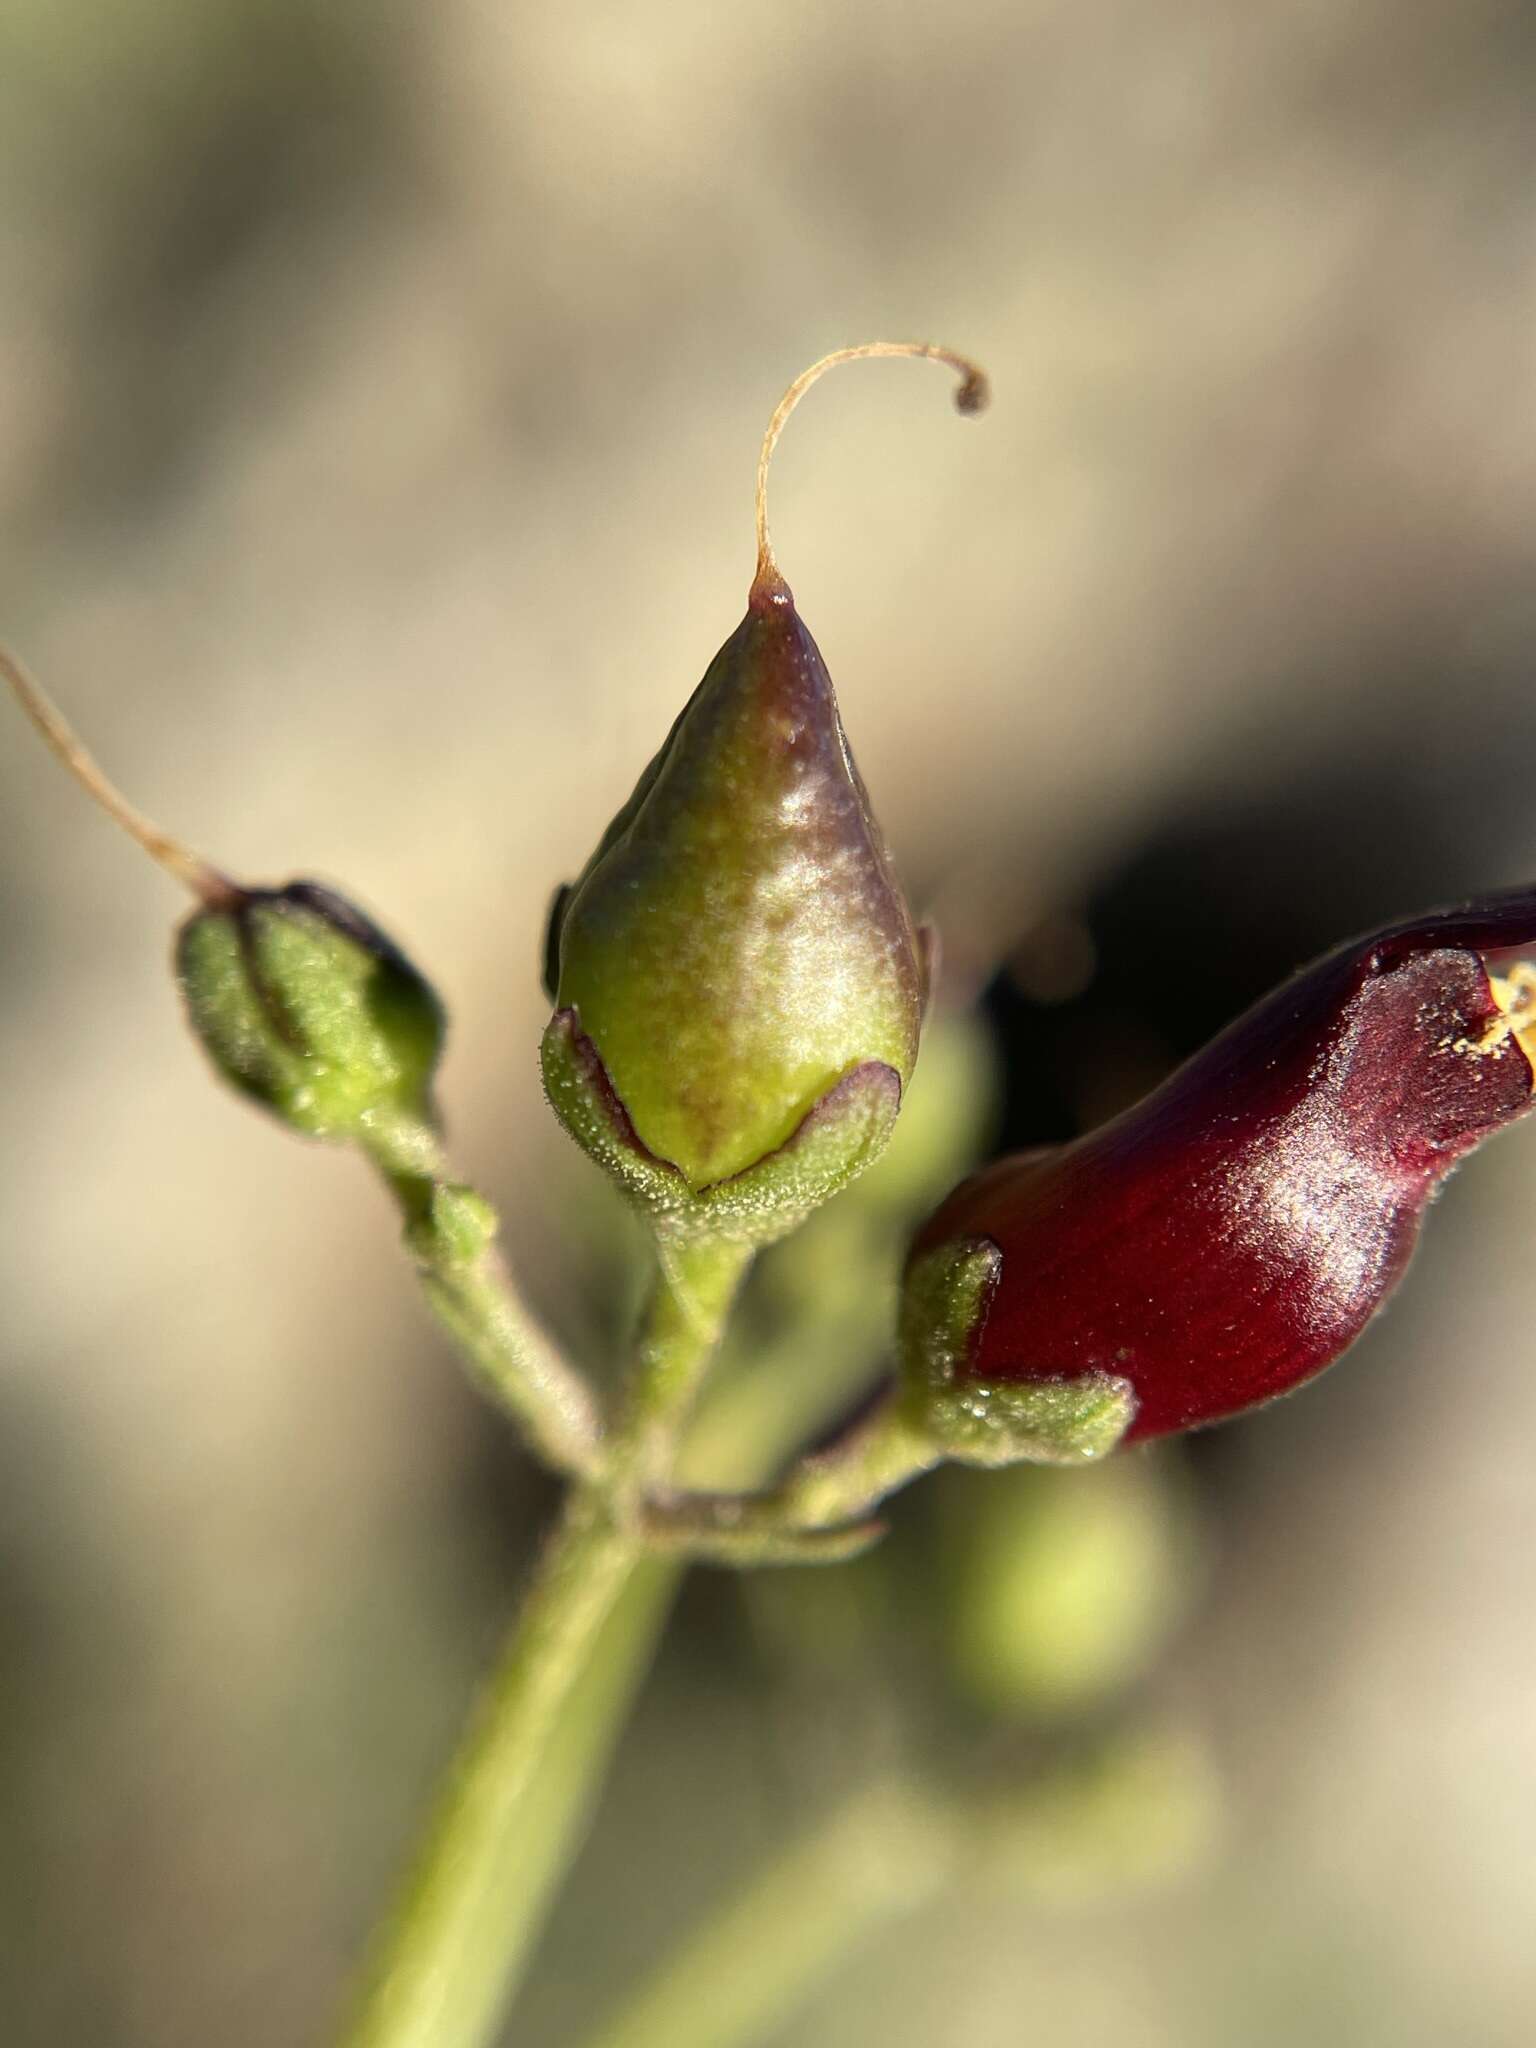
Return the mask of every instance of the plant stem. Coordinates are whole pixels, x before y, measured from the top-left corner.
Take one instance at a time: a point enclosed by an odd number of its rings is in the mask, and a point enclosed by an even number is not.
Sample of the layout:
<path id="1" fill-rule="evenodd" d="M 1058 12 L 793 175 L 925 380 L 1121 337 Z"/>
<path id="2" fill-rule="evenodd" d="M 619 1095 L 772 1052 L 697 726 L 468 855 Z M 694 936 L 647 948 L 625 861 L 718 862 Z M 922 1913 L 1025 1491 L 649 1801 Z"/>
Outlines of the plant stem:
<path id="1" fill-rule="evenodd" d="M 527 1783 L 515 1814 L 508 1818 L 507 1883 L 496 1923 L 504 2011 L 514 2000 L 565 1876 L 585 1840 L 599 1791 L 659 1644 L 686 1563 L 676 1558 L 646 1557 L 631 1571 L 594 1641 L 546 1744 L 538 1770 Z"/>
<path id="2" fill-rule="evenodd" d="M 347 2048 L 469 2048 L 492 2039 L 502 2003 L 503 1953 L 496 1931 L 501 1901 L 508 1884 L 511 1825 L 592 1646 L 640 1553 L 637 1540 L 614 1522 L 599 1487 L 577 1487 L 549 1544 L 500 1664 L 492 1675 L 449 1779 L 414 1879 L 386 1932 L 358 2019 L 342 2038 Z"/>
<path id="3" fill-rule="evenodd" d="M 566 1473 L 590 1473 L 598 1461 L 599 1419 L 590 1391 L 525 1308 L 495 1244 L 498 1222 L 493 1208 L 473 1190 L 443 1180 L 431 1172 L 385 1171 L 385 1177 L 404 1216 L 406 1243 L 416 1258 L 423 1295 L 482 1387 L 518 1423 L 527 1442 L 542 1461 Z"/>
<path id="4" fill-rule="evenodd" d="M 746 1564 L 856 1555 L 883 1531 L 871 1512 L 890 1494 L 937 1466 L 942 1456 L 898 1386 L 893 1386 L 879 1402 L 851 1425 L 833 1444 L 804 1458 L 777 1489 L 758 1494 L 685 1492 L 647 1503 L 646 1522 L 658 1544 L 673 1543 L 719 1561 Z"/>
<path id="5" fill-rule="evenodd" d="M 792 2013 L 851 1951 L 883 1923 L 920 1906 L 942 1889 L 951 1873 L 960 1830 L 950 1816 L 926 1803 L 906 1783 L 886 1781 L 863 1788 L 777 1858 L 690 1937 L 591 2040 L 587 2048 L 750 2048 Z"/>
<path id="6" fill-rule="evenodd" d="M 663 1242 L 659 1249 L 659 1270 L 642 1326 L 636 1373 L 614 1451 L 615 1477 L 626 1484 L 643 1486 L 666 1477 L 675 1456 L 678 1437 L 692 1410 L 752 1254 L 750 1247 L 718 1242 Z"/>
<path id="7" fill-rule="evenodd" d="M 895 1147 L 928 1144 L 942 1127 L 944 1148 L 920 1185 L 908 1186 L 896 1217 L 872 1228 L 867 1215 L 839 1204 L 818 1217 L 822 1250 L 794 1308 L 816 1304 L 820 1328 L 811 1339 L 797 1326 L 712 1394 L 688 1435 L 681 1477 L 716 1486 L 761 1487 L 800 1445 L 819 1436 L 871 1380 L 887 1347 L 883 1303 L 865 1277 L 893 1257 L 908 1213 L 942 1191 L 963 1165 L 973 1133 L 951 1112 L 931 1131 L 915 1123 L 908 1103 Z M 521 1793 L 498 1804 L 502 1837 L 494 1882 L 481 1866 L 483 1906 L 474 1928 L 498 1975 L 503 2005 L 514 1994 L 563 1878 L 580 1848 L 597 1795 L 687 1566 L 677 1556 L 651 1556 L 631 1565 L 612 1595 L 606 1620 L 595 1620 L 545 1732 L 534 1768 L 520 1772 Z M 530 1336 L 542 1354 L 554 1355 L 510 1293 L 510 1320 L 503 1320 L 503 1303 L 462 1292 L 449 1255 L 474 1235 L 434 1246 L 418 1235 L 423 1216 L 443 1227 L 455 1217 L 433 1141 L 413 1170 L 385 1171 L 405 1213 L 429 1300 L 493 1394 L 528 1427 L 523 1365 Z M 404 1904 L 382 1943 L 370 1998 L 348 2039 L 353 2048 L 404 2048 L 410 2034 L 385 2030 L 390 1987 L 428 1969 L 427 1934 L 414 1935 L 410 1910 Z M 450 1781 L 455 1787 L 475 1783 L 475 1747 L 492 1745 L 519 1659 L 520 1623 Z M 432 1893 L 435 1857 L 452 1855 L 449 1794 L 410 1898 L 417 1902 Z M 658 1297 L 651 1305 L 646 1340 L 653 1354 L 669 1318 L 688 1326 L 677 1304 Z M 699 1356 L 691 1370 L 678 1366 L 680 1407 L 697 1392 Z"/>
<path id="8" fill-rule="evenodd" d="M 566 1700 L 541 1762 L 507 1828 L 517 1845 L 513 1879 L 497 1922 L 505 2004 L 514 1997 L 561 1884 L 584 1841 L 597 1794 L 659 1641 L 687 1563 L 675 1554 L 645 1557 L 627 1578 Z M 683 1458 L 719 1482 L 742 1486 L 761 1484 L 799 1444 L 814 1437 L 847 1406 L 875 1371 L 883 1346 L 883 1325 L 863 1313 L 835 1319 L 824 1350 L 799 1337 L 710 1393 L 687 1435 Z"/>
<path id="9" fill-rule="evenodd" d="M 536 1775 L 544 1769 L 580 1680 L 621 1595 L 645 1555 L 630 1504 L 636 1484 L 670 1460 L 680 1426 L 714 1351 L 750 1254 L 733 1247 L 696 1248 L 663 1262 L 645 1319 L 630 1404 L 597 1475 L 575 1487 L 451 1774 L 413 1882 L 387 1929 L 356 2020 L 342 2038 L 346 2048 L 481 2048 L 494 2037 L 519 1952 L 504 1923 L 536 1915 L 536 1883 L 557 1873 L 558 1853 L 526 1870 L 517 1836 Z M 599 1731 L 588 1760 L 600 1762 L 606 1751 Z"/>

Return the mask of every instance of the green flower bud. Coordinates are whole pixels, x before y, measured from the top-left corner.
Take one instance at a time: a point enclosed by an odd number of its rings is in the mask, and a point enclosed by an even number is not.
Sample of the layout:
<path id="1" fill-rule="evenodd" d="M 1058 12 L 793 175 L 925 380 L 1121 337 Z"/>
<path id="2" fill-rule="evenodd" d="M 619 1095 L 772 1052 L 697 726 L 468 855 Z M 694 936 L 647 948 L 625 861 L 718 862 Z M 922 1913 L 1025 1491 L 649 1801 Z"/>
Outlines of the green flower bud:
<path id="1" fill-rule="evenodd" d="M 175 962 L 192 1029 L 224 1079 L 305 1136 L 356 1142 L 391 1167 L 406 1171 L 423 1165 L 435 1119 L 430 1090 L 445 1031 L 444 1012 L 432 988 L 384 933 L 344 898 L 314 882 L 296 881 L 280 889 L 239 890 L 196 911 L 180 926 Z"/>
<path id="2" fill-rule="evenodd" d="M 662 751 L 552 920 L 559 1010 L 574 1013 L 644 1144 L 700 1188 L 740 1173 L 786 1143 L 811 1107 L 854 1067 L 873 1060 L 907 1082 L 916 1059 L 926 979 L 916 933 L 845 740 L 830 677 L 786 590 L 754 590 L 744 622 L 717 656 Z"/>
<path id="3" fill-rule="evenodd" d="M 858 353 L 943 353 L 879 345 L 829 358 L 796 382 L 770 425 L 759 473 L 759 564 L 742 623 L 720 652 L 575 884 L 559 891 L 549 924 L 545 977 L 557 1012 L 544 1041 L 544 1069 L 552 1104 L 573 1135 L 644 1202 L 698 1228 L 719 1228 L 723 1203 L 734 1208 L 737 1229 L 758 1240 L 778 1233 L 877 1156 L 914 1068 L 929 984 L 928 946 L 915 928 L 847 743 L 830 677 L 768 547 L 763 489 L 768 457 L 789 410 L 822 369 Z M 962 363 L 966 410 L 981 402 L 979 375 Z"/>
<path id="4" fill-rule="evenodd" d="M 445 1033 L 445 1013 L 430 986 L 386 935 L 352 904 L 320 884 L 299 880 L 277 889 L 242 886 L 137 810 L 109 779 L 57 707 L 16 658 L 0 648 L 0 674 L 47 745 L 92 801 L 197 900 L 198 907 L 179 929 L 174 959 L 192 1027 L 222 1077 L 304 1135 L 356 1142 L 391 1173 L 430 1173 L 436 1164 L 432 1080 Z"/>

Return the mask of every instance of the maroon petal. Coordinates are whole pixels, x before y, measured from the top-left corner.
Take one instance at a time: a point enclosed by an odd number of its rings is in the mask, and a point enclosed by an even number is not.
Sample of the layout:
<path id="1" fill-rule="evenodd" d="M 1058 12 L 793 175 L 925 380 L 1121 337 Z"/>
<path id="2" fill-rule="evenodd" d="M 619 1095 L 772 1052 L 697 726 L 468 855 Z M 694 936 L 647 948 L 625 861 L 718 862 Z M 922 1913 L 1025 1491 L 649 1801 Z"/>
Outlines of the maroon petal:
<path id="1" fill-rule="evenodd" d="M 1338 1357 L 1391 1292 L 1410 1258 L 1424 1207 L 1449 1169 L 1476 1144 L 1532 1106 L 1533 1066 L 1494 993 L 1488 964 L 1536 941 L 1536 890 L 1524 889 L 1392 927 L 1329 954 L 1261 1002 L 1133 1109 L 1070 1146 L 1004 1159 L 958 1187 L 920 1234 L 915 1253 L 961 1238 L 987 1238 L 1004 1254 L 997 1289 L 969 1361 L 974 1377 L 993 1382 L 1069 1378 L 1097 1370 L 1129 1379 L 1139 1404 L 1129 1437 L 1142 1439 L 1218 1419 L 1291 1389 Z"/>

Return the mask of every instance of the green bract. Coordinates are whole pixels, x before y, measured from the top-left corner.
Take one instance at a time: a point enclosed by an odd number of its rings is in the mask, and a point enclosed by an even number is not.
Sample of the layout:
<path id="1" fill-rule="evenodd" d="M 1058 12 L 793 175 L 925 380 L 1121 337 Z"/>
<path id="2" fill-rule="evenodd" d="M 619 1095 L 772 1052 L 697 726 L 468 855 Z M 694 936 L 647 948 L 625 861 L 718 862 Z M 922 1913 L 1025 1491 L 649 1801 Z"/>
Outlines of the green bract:
<path id="1" fill-rule="evenodd" d="M 780 579 L 754 583 L 745 620 L 723 648 L 576 883 L 559 894 L 550 923 L 547 978 L 558 1011 L 544 1050 L 551 1101 L 573 1135 L 619 1176 L 611 1133 L 622 1129 L 631 1155 L 664 1171 L 680 1203 L 741 1181 L 815 1137 L 822 1178 L 845 1179 L 872 1158 L 869 1075 L 881 1072 L 882 1140 L 915 1062 L 927 984 L 926 959 L 848 747 L 828 671 Z M 859 1103 L 842 1140 L 839 1090 Z M 792 1202 L 804 1214 L 804 1186 Z"/>
<path id="2" fill-rule="evenodd" d="M 446 1024 L 434 991 L 386 936 L 346 900 L 314 883 L 296 882 L 277 890 L 243 890 L 231 903 L 198 909 L 179 929 L 175 963 L 193 1029 L 223 1078 L 304 1135 L 357 1142 L 391 1169 L 412 1170 L 430 1149 L 434 1116 L 430 1090 Z"/>

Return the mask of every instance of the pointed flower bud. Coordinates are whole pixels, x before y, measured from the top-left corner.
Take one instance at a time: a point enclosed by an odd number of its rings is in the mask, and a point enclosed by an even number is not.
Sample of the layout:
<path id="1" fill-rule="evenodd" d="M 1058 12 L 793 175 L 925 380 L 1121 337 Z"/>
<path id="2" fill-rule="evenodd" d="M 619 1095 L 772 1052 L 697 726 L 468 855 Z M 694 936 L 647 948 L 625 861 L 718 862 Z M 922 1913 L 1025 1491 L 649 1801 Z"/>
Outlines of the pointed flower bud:
<path id="1" fill-rule="evenodd" d="M 766 463 L 788 412 L 811 382 L 834 363 L 873 353 L 934 354 L 963 372 L 963 408 L 980 404 L 980 374 L 944 351 L 878 344 L 825 358 L 792 386 L 769 428 L 759 469 L 759 561 L 744 620 L 719 653 L 577 881 L 558 894 L 548 932 L 546 980 L 556 1006 L 543 1057 L 551 1103 L 576 1138 L 643 1201 L 680 1226 L 774 1235 L 862 1167 L 881 1148 L 915 1064 L 929 965 L 848 746 L 831 679 L 772 556 L 765 521 Z"/>
<path id="2" fill-rule="evenodd" d="M 1229 1417 L 1293 1388 L 1338 1358 L 1392 1293 L 1408 1264 L 1427 1202 L 1464 1154 L 1531 1108 L 1536 1052 L 1536 969 L 1508 957 L 1536 943 L 1536 890 L 1522 889 L 1392 927 L 1331 953 L 1257 1005 L 1137 1106 L 1069 1146 L 1005 1158 L 958 1187 L 919 1234 L 905 1288 L 918 1356 L 937 1357 L 924 1299 L 948 1301 L 944 1273 L 969 1269 L 986 1277 L 929 1405 L 937 1417 L 1055 1391 L 1119 1388 L 1134 1441 Z"/>
<path id="3" fill-rule="evenodd" d="M 664 748 L 556 918 L 557 1006 L 574 1012 L 645 1146 L 699 1188 L 742 1172 L 787 1141 L 810 1108 L 853 1066 L 877 1061 L 905 1083 L 916 1061 L 924 975 L 914 927 L 849 752 L 829 674 L 786 589 L 754 588 L 745 619 L 716 657 Z"/>

